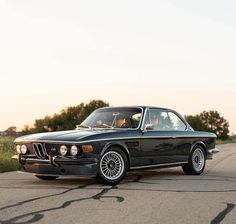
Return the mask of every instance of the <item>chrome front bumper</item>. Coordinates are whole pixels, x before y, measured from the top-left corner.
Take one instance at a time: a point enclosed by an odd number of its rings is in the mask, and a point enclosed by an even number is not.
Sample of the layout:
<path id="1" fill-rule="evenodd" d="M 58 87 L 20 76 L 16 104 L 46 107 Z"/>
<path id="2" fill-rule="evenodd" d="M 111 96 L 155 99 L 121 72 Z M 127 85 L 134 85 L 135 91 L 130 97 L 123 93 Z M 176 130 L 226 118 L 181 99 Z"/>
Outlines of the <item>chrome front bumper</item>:
<path id="1" fill-rule="evenodd" d="M 56 167 L 58 167 L 61 165 L 80 165 L 93 164 L 97 164 L 97 159 L 95 158 L 69 158 L 57 156 L 49 156 L 49 159 L 41 159 L 33 157 L 24 156 L 20 155 L 15 155 L 11 158 L 18 160 L 19 163 L 22 164 L 36 164 L 34 163 L 43 164 L 50 164 Z"/>
<path id="2" fill-rule="evenodd" d="M 19 161 L 19 171 L 25 172 L 32 173 L 36 175 L 57 176 L 96 176 L 97 170 L 97 164 L 98 162 L 96 158 L 67 158 L 59 156 L 51 156 L 50 155 L 48 159 L 40 159 L 34 156 L 28 156 L 16 155 L 11 158 L 16 159 Z"/>

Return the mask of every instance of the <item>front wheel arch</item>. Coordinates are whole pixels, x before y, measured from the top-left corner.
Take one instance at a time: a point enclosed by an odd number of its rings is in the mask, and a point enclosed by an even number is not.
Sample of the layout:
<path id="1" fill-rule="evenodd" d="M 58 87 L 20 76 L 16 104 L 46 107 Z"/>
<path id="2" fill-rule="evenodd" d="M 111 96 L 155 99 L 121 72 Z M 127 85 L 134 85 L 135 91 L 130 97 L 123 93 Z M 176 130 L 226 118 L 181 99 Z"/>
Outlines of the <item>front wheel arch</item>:
<path id="1" fill-rule="evenodd" d="M 112 146 L 107 149 L 100 157 L 98 164 L 98 171 L 96 176 L 95 179 L 99 182 L 103 184 L 115 185 L 119 183 L 125 176 L 128 170 L 128 159 L 123 150 L 119 147 Z M 110 168 L 109 166 L 109 162 L 111 166 Z M 109 156 L 109 154 L 111 155 L 113 156 Z"/>
<path id="2" fill-rule="evenodd" d="M 103 156 L 104 153 L 109 149 L 113 147 L 116 147 L 122 150 L 125 154 L 128 161 L 128 171 L 130 168 L 130 156 L 128 148 L 123 144 L 121 143 L 113 142 L 115 143 L 110 143 L 106 144 L 106 145 L 103 149 L 100 155 L 100 157 Z"/>

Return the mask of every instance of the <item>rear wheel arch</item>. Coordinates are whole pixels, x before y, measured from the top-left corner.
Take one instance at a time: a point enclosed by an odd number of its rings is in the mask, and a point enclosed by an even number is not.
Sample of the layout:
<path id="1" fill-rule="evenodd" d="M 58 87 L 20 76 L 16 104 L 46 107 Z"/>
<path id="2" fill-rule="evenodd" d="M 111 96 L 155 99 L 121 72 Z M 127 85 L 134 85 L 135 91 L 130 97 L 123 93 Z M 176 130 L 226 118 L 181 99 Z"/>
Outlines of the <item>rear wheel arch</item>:
<path id="1" fill-rule="evenodd" d="M 201 146 L 203 149 L 205 153 L 205 156 L 207 156 L 206 145 L 205 146 L 204 142 L 200 141 L 196 141 L 198 142 L 194 142 L 191 147 L 190 153 L 192 153 L 192 150 L 198 146 Z"/>
<path id="2" fill-rule="evenodd" d="M 190 175 L 198 175 L 202 174 L 205 168 L 206 162 L 206 154 L 203 146 L 201 145 L 203 144 L 195 144 L 193 148 L 190 153 L 189 157 L 188 162 L 187 164 L 182 165 L 182 168 L 185 174 Z"/>

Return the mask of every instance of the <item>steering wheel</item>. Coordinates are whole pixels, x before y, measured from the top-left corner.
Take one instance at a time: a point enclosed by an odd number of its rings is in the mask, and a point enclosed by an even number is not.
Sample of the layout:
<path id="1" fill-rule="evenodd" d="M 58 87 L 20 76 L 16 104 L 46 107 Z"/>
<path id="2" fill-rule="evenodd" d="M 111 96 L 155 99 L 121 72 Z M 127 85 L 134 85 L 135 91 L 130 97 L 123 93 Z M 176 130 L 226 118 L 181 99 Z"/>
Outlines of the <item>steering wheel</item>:
<path id="1" fill-rule="evenodd" d="M 124 123 L 119 127 L 126 128 L 127 128 L 127 124 L 125 123 Z"/>

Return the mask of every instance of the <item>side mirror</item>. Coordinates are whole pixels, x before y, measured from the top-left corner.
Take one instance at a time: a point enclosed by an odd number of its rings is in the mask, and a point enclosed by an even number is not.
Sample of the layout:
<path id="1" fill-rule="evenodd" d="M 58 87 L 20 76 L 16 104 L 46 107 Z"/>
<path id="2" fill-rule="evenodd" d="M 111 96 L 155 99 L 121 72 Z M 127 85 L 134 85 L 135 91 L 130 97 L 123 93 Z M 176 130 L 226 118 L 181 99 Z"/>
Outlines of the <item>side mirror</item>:
<path id="1" fill-rule="evenodd" d="M 153 130 L 154 127 L 153 124 L 145 124 L 144 128 L 144 132 L 149 130 Z"/>

